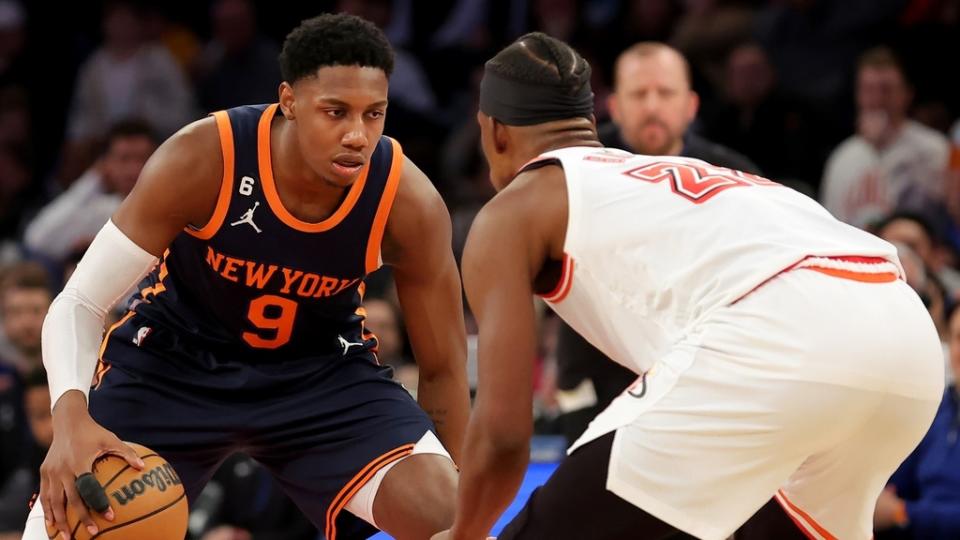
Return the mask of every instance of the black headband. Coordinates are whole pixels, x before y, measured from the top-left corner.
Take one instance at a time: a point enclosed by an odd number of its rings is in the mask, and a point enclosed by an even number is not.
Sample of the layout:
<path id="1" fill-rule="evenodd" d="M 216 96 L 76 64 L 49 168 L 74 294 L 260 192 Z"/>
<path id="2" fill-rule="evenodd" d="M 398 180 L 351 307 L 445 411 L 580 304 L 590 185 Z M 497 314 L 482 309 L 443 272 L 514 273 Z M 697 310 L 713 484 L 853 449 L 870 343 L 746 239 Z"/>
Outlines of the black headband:
<path id="1" fill-rule="evenodd" d="M 593 112 L 594 96 L 589 82 L 585 82 L 580 88 L 571 93 L 568 88 L 545 84 L 537 84 L 518 81 L 500 76 L 493 72 L 487 67 L 481 82 L 479 107 L 482 112 L 506 125 L 519 126 L 527 126 L 557 120 L 581 117 L 589 118 Z"/>

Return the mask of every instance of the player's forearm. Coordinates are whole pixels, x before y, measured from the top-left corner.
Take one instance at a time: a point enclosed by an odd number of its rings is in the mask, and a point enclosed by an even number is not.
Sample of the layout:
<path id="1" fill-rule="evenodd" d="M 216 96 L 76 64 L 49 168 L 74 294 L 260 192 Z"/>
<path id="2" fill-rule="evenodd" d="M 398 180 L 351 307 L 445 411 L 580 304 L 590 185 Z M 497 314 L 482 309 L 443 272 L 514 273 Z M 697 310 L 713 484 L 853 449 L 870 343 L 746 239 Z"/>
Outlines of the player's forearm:
<path id="1" fill-rule="evenodd" d="M 461 464 L 461 455 L 470 411 L 469 391 L 464 364 L 458 364 L 458 368 L 454 368 L 436 373 L 421 373 L 418 385 L 418 399 L 421 406 L 433 421 L 439 437 L 457 464 Z"/>
<path id="2" fill-rule="evenodd" d="M 52 406 L 56 408 L 59 398 L 72 389 L 87 395 L 95 371 L 103 330 L 104 316 L 120 298 L 150 270 L 157 258 L 137 246 L 109 221 L 94 240 L 64 288 L 51 305 L 43 324 L 42 337 L 42 357 L 48 375 Z"/>
<path id="3" fill-rule="evenodd" d="M 460 476 L 455 523 L 451 530 L 451 538 L 455 540 L 484 540 L 498 518 L 510 503 L 520 486 L 529 460 L 529 442 L 513 445 L 498 445 L 495 438 L 485 431 L 476 417 L 471 423 L 463 455 L 464 464 Z"/>

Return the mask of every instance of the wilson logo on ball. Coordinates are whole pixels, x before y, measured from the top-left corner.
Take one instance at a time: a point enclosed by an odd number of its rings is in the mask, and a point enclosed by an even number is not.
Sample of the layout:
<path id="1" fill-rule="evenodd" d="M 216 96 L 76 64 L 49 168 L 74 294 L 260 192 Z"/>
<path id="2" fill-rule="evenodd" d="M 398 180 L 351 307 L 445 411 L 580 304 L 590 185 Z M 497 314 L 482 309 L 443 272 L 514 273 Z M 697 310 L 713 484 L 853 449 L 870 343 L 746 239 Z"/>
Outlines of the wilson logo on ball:
<path id="1" fill-rule="evenodd" d="M 119 489 L 112 492 L 111 496 L 122 506 L 127 504 L 133 500 L 139 495 L 143 494 L 149 489 L 155 489 L 161 492 L 166 491 L 169 486 L 176 485 L 180 485 L 181 481 L 170 464 L 166 463 L 145 472 L 138 478 L 133 480 Z"/>

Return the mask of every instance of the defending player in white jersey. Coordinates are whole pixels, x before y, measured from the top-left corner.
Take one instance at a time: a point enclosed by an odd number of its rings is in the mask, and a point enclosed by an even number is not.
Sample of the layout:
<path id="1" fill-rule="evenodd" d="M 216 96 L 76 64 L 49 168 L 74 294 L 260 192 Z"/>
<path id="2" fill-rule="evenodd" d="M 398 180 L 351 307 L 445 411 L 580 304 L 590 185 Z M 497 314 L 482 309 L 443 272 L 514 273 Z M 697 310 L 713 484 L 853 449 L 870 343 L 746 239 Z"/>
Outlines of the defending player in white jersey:
<path id="1" fill-rule="evenodd" d="M 874 503 L 889 476 L 920 440 L 932 419 L 943 389 L 942 358 L 935 328 L 917 295 L 905 284 L 893 246 L 836 220 L 815 201 L 767 179 L 689 159 L 642 156 L 601 148 L 595 133 L 588 64 L 567 45 L 542 34 L 528 34 L 487 62 L 478 116 L 484 150 L 498 194 L 480 213 L 471 230 L 462 265 L 467 295 L 479 323 L 479 390 L 464 449 L 455 527 L 435 538 L 482 539 L 516 492 L 526 467 L 531 426 L 531 374 L 536 342 L 531 294 L 540 294 L 556 312 L 608 356 L 638 373 L 639 379 L 597 417 L 547 484 L 536 492 L 499 539 L 659 539 L 679 530 L 707 540 L 767 538 L 870 539 Z"/>

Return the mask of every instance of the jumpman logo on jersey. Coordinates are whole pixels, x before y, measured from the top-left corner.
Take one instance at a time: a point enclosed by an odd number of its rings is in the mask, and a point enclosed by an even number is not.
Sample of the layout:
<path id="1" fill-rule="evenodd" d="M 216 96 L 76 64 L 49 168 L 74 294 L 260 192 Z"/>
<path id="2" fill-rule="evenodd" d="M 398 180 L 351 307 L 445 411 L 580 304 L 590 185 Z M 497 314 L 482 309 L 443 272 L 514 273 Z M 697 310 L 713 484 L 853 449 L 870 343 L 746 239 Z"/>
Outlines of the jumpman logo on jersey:
<path id="1" fill-rule="evenodd" d="M 231 222 L 231 226 L 236 226 L 245 223 L 251 225 L 255 229 L 258 234 L 263 231 L 254 223 L 253 218 L 254 211 L 256 210 L 259 205 L 259 201 L 256 201 L 253 207 L 249 209 L 242 215 L 240 219 L 232 223 Z"/>
<path id="2" fill-rule="evenodd" d="M 340 344 L 343 349 L 343 355 L 346 355 L 350 347 L 355 346 L 362 347 L 364 343 L 360 342 L 348 342 L 342 335 L 337 337 Z"/>

